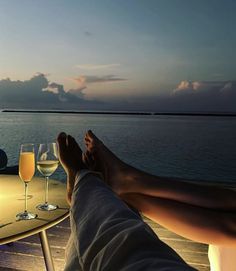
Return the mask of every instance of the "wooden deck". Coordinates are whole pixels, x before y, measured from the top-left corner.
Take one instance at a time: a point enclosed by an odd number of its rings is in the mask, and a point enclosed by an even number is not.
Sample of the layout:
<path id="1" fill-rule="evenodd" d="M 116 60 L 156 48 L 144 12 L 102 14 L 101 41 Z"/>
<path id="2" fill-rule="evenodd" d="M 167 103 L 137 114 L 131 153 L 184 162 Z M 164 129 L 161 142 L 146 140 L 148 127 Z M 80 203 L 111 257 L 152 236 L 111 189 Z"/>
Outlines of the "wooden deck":
<path id="1" fill-rule="evenodd" d="M 43 271 L 45 268 L 41 247 L 38 235 L 35 235 L 21 240 L 9 245 L 0 246 L 0 271 L 29 271 Z M 205 245 L 190 241 L 175 234 L 151 221 L 147 220 L 145 221 L 149 224 L 162 240 L 176 250 L 181 257 L 192 266 L 201 271 L 210 271 L 207 253 L 207 246 Z M 65 248 L 70 232 L 69 220 L 68 219 L 47 231 L 53 258 L 56 271 L 60 271 L 63 270 L 64 262 Z"/>

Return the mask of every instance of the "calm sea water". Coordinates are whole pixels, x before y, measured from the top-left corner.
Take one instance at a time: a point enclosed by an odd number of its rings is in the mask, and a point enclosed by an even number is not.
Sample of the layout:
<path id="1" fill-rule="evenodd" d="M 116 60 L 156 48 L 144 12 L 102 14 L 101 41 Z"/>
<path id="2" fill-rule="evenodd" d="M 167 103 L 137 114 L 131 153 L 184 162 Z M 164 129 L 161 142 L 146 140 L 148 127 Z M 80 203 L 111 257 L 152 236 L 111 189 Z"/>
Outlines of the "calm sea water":
<path id="1" fill-rule="evenodd" d="M 91 129 L 102 139 L 104 143 L 122 159 L 134 166 L 154 174 L 165 176 L 173 176 L 192 179 L 217 181 L 218 182 L 234 182 L 236 185 L 236 118 L 231 117 L 199 117 L 177 116 L 140 116 L 96 115 L 58 114 L 50 114 L 0 113 L 0 147 L 6 151 L 9 159 L 8 165 L 13 165 L 18 162 L 19 148 L 21 143 L 38 143 L 55 141 L 57 135 L 60 131 L 64 131 L 74 136 L 84 149 L 83 137 L 87 129 Z M 60 167 L 53 176 L 63 181 L 66 176 Z"/>

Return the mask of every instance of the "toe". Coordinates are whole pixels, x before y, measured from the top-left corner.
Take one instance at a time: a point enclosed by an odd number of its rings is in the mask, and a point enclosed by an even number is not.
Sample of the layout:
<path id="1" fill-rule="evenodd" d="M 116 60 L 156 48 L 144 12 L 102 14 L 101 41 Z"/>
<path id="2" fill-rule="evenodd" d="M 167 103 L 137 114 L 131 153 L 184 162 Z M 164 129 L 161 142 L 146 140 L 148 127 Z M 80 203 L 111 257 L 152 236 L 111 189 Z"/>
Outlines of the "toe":
<path id="1" fill-rule="evenodd" d="M 89 131 L 90 131 L 90 130 L 86 132 L 85 137 L 86 140 L 92 140 L 93 138 L 93 137 Z"/>
<path id="2" fill-rule="evenodd" d="M 87 134 L 90 139 L 96 139 L 96 137 L 91 130 L 88 130 Z"/>
<path id="3" fill-rule="evenodd" d="M 61 152 L 65 152 L 67 147 L 66 140 L 67 142 L 67 137 L 66 133 L 63 132 L 59 134 L 57 138 L 57 141 L 60 153 Z"/>
<path id="4" fill-rule="evenodd" d="M 94 170 L 95 166 L 95 161 L 93 157 L 89 151 L 85 151 L 87 152 L 83 153 L 82 158 L 83 161 L 87 166 L 90 170 Z"/>
<path id="5" fill-rule="evenodd" d="M 75 137 L 73 137 L 70 135 L 68 135 L 68 148 L 70 151 L 77 152 L 80 154 L 82 153 L 82 151 L 80 147 L 74 138 Z"/>
<path id="6" fill-rule="evenodd" d="M 93 141 L 94 137 L 94 136 L 91 130 L 88 130 L 86 134 L 86 137 L 85 138 L 90 141 Z"/>
<path id="7" fill-rule="evenodd" d="M 85 134 L 84 140 L 85 144 L 89 144 L 91 141 L 91 139 L 86 135 Z"/>
<path id="8" fill-rule="evenodd" d="M 88 130 L 87 134 L 86 134 L 88 139 L 92 142 L 90 143 L 95 143 L 96 144 L 100 142 L 101 142 L 97 136 L 90 130 Z"/>

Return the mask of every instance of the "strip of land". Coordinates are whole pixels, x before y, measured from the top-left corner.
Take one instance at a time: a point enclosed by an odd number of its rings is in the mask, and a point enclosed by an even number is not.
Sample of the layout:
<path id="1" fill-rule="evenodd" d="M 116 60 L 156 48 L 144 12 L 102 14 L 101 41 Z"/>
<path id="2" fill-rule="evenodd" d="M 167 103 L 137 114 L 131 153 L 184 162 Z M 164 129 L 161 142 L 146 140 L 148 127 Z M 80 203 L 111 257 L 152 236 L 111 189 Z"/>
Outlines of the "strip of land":
<path id="1" fill-rule="evenodd" d="M 236 117 L 236 113 L 221 113 L 201 112 L 203 113 L 195 112 L 147 112 L 119 111 L 84 111 L 64 110 L 27 110 L 9 109 L 5 109 L 0 112 L 7 113 L 38 113 L 67 114 L 81 114 L 112 115 L 150 115 L 171 116 L 202 116 L 223 117 Z"/>

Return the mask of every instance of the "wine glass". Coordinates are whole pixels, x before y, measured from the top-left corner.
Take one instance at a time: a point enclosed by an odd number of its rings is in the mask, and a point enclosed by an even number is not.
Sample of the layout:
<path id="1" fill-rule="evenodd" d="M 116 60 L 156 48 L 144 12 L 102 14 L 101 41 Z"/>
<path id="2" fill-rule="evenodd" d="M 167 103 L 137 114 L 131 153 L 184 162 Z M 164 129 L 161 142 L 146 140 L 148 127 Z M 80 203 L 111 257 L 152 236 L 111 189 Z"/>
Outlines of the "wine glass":
<path id="1" fill-rule="evenodd" d="M 45 177 L 45 203 L 41 204 L 40 204 L 36 207 L 40 210 L 46 211 L 50 211 L 54 210 L 58 208 L 58 206 L 53 204 L 48 203 L 48 189 L 49 177 L 54 173 L 57 168 L 59 163 L 58 156 L 57 146 L 56 143 L 48 143 L 44 144 L 40 144 L 37 156 L 37 168 L 41 174 Z"/>
<path id="2" fill-rule="evenodd" d="M 24 183 L 25 189 L 25 211 L 20 213 L 16 215 L 16 220 L 28 220 L 33 219 L 37 217 L 37 215 L 29 212 L 27 210 L 27 204 L 28 188 L 28 184 L 31 180 L 35 172 L 35 161 L 34 144 L 22 144 L 20 149 L 19 166 L 19 175 L 21 179 Z"/>

